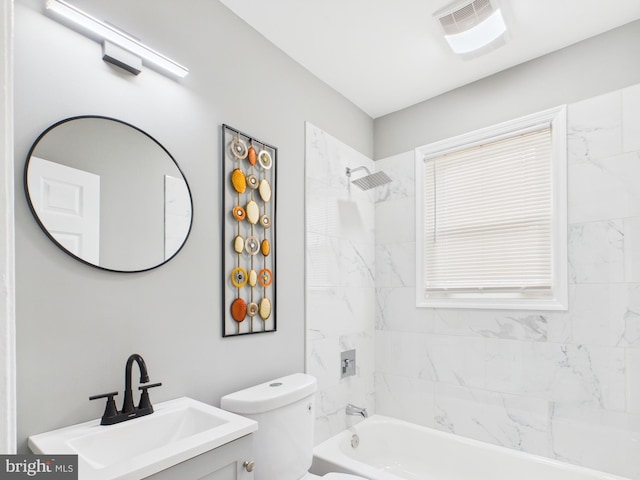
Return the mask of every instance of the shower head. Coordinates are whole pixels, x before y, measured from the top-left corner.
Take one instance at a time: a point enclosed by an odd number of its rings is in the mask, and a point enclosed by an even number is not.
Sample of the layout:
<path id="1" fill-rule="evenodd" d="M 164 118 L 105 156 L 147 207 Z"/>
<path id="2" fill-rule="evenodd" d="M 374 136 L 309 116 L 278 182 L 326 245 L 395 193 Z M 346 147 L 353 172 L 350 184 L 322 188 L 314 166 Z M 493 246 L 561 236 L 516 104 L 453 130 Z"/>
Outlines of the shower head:
<path id="1" fill-rule="evenodd" d="M 357 186 L 362 190 L 368 190 L 383 185 L 392 181 L 390 177 L 384 171 L 376 172 L 372 174 L 368 168 L 364 166 L 361 166 L 353 169 L 346 167 L 346 174 L 349 179 L 352 173 L 362 169 L 368 174 L 365 176 L 350 182 Z"/>

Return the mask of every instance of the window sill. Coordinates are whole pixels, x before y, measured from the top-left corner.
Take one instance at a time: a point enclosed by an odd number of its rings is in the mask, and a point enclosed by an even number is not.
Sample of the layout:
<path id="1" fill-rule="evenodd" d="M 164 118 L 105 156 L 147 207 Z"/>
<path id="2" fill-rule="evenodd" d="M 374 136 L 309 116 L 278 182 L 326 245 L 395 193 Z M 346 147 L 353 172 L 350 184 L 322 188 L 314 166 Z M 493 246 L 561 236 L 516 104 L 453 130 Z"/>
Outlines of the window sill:
<path id="1" fill-rule="evenodd" d="M 565 299 L 553 298 L 538 299 L 530 298 L 471 298 L 467 297 L 447 298 L 423 298 L 419 292 L 416 302 L 416 307 L 421 308 L 436 308 L 441 309 L 445 308 L 458 309 L 499 310 L 523 310 L 538 311 L 542 310 L 553 311 L 566 311 L 568 308 L 568 303 Z"/>

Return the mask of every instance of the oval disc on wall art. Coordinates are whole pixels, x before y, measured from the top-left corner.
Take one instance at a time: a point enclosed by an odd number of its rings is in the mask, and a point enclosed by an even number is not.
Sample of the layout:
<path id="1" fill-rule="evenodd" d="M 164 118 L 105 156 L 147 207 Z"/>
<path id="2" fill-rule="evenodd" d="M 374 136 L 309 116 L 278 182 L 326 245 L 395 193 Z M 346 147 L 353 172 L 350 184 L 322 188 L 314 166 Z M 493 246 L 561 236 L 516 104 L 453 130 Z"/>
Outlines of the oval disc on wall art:
<path id="1" fill-rule="evenodd" d="M 246 217 L 246 213 L 243 207 L 239 206 L 235 206 L 232 211 L 232 213 L 235 219 L 240 222 L 244 220 Z"/>
<path id="2" fill-rule="evenodd" d="M 248 283 L 251 288 L 255 287 L 257 283 L 258 279 L 258 275 L 254 269 L 249 270 L 248 279 Z"/>
<path id="3" fill-rule="evenodd" d="M 260 182 L 259 187 L 259 193 L 262 199 L 265 203 L 269 202 L 271 198 L 272 192 L 270 183 L 266 179 L 262 179 Z"/>
<path id="4" fill-rule="evenodd" d="M 246 177 L 242 171 L 238 168 L 233 170 L 231 177 L 231 181 L 233 186 L 236 191 L 241 194 L 245 192 L 247 185 Z"/>
<path id="5" fill-rule="evenodd" d="M 237 235 L 234 240 L 234 251 L 239 254 L 241 254 L 244 250 L 244 240 L 242 236 L 241 235 Z"/>
<path id="6" fill-rule="evenodd" d="M 237 267 L 232 271 L 231 278 L 232 283 L 235 287 L 240 288 L 246 285 L 248 280 L 248 276 L 246 270 L 241 267 Z"/>
<path id="7" fill-rule="evenodd" d="M 259 181 L 257 177 L 255 175 L 251 174 L 246 177 L 246 178 L 248 186 L 253 189 L 257 189 L 259 185 Z"/>
<path id="8" fill-rule="evenodd" d="M 273 160 L 270 153 L 266 150 L 262 149 L 258 154 L 258 161 L 262 167 L 263 169 L 267 170 L 272 168 L 273 164 Z"/>
<path id="9" fill-rule="evenodd" d="M 261 245 L 260 250 L 264 257 L 267 257 L 269 254 L 271 250 L 270 244 L 268 240 L 266 239 L 264 239 L 261 243 Z"/>
<path id="10" fill-rule="evenodd" d="M 245 250 L 251 255 L 256 255 L 260 250 L 260 244 L 258 240 L 254 236 L 248 237 L 245 242 Z"/>
<path id="11" fill-rule="evenodd" d="M 271 285 L 273 278 L 272 271 L 268 269 L 264 269 L 259 272 L 258 277 L 260 285 L 264 287 L 267 287 Z"/>
<path id="12" fill-rule="evenodd" d="M 266 229 L 271 227 L 271 220 L 269 216 L 265 214 L 260 217 L 260 224 Z"/>
<path id="13" fill-rule="evenodd" d="M 247 219 L 253 226 L 257 223 L 259 219 L 260 211 L 258 204 L 253 200 L 249 200 L 246 206 L 245 210 L 246 210 Z"/>
<path id="14" fill-rule="evenodd" d="M 236 136 L 231 143 L 231 150 L 233 154 L 237 159 L 241 160 L 247 157 L 248 153 L 247 145 L 243 140 Z"/>
<path id="15" fill-rule="evenodd" d="M 252 145 L 248 150 L 248 160 L 251 166 L 255 166 L 257 159 L 257 154 L 255 149 Z"/>
<path id="16" fill-rule="evenodd" d="M 253 302 L 247 305 L 247 315 L 251 317 L 253 317 L 258 314 L 259 308 L 257 304 Z"/>
<path id="17" fill-rule="evenodd" d="M 267 320 L 270 317 L 271 313 L 271 303 L 269 299 L 265 297 L 260 301 L 259 306 L 259 312 L 260 316 L 263 320 Z"/>
<path id="18" fill-rule="evenodd" d="M 236 298 L 238 299 L 234 300 L 231 306 L 231 314 L 233 319 L 237 322 L 242 322 L 245 318 L 247 314 L 247 305 L 245 301 L 241 298 Z"/>

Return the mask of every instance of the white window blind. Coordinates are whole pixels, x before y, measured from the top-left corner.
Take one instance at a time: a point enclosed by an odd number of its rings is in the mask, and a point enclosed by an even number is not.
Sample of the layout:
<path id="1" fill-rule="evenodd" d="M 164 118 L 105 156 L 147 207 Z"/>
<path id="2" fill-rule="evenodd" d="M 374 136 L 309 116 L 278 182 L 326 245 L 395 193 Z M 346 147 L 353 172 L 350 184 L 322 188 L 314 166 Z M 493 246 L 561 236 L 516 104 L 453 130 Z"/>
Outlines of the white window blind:
<path id="1" fill-rule="evenodd" d="M 424 269 L 424 286 L 428 295 L 434 295 L 461 292 L 488 292 L 511 291 L 543 294 L 551 290 L 553 282 L 552 133 L 549 124 L 525 132 L 424 159 L 424 240 L 425 244 Z"/>

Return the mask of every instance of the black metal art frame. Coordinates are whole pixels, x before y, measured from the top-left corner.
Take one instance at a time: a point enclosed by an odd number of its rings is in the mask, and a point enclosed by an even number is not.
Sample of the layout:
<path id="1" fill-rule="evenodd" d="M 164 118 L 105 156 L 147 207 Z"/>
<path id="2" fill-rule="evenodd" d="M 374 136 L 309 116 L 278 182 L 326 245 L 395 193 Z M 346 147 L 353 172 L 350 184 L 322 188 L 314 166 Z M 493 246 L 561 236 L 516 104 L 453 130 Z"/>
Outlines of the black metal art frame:
<path id="1" fill-rule="evenodd" d="M 222 242 L 223 264 L 222 320 L 223 337 L 272 332 L 277 331 L 276 286 L 277 281 L 276 262 L 276 220 L 277 148 L 228 125 L 222 124 L 222 210 L 223 238 Z"/>

